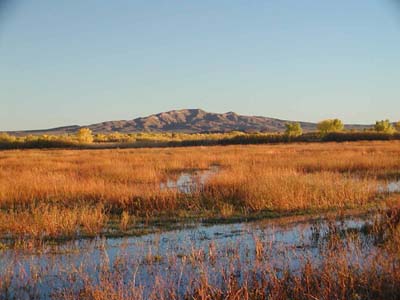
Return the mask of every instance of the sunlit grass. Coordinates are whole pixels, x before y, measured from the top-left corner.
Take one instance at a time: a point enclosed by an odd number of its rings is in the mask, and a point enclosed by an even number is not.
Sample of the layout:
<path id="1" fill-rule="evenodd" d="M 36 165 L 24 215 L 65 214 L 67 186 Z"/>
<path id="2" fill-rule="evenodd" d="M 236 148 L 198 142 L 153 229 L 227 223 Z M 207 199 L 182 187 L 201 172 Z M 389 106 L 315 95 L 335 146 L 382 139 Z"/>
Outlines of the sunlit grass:
<path id="1" fill-rule="evenodd" d="M 285 212 L 351 208 L 368 205 L 387 196 L 379 191 L 378 186 L 384 186 L 387 181 L 400 179 L 400 142 L 386 142 L 326 143 L 278 145 L 268 146 L 230 146 L 121 150 L 29 150 L 0 152 L 0 180 L 1 234 L 44 236 L 70 236 L 80 232 L 91 235 L 99 234 L 111 215 L 122 215 L 119 228 L 123 231 L 127 229 L 130 217 L 153 217 L 166 214 L 179 216 L 184 212 L 190 215 L 203 214 L 226 217 L 269 211 Z M 176 179 L 180 173 L 207 169 L 218 165 L 218 173 L 210 175 L 202 187 L 189 194 L 183 193 L 176 189 L 163 189 L 160 185 L 170 179 Z"/>

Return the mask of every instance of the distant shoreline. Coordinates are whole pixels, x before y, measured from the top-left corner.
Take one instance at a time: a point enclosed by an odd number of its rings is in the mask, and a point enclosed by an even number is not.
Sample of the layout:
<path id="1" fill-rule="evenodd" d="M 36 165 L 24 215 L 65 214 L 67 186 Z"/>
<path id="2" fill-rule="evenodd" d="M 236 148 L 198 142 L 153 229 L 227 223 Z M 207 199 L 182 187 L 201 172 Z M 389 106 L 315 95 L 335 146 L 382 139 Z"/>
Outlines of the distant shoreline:
<path id="1" fill-rule="evenodd" d="M 356 141 L 381 141 L 400 140 L 400 133 L 397 132 L 392 134 L 372 131 L 358 132 L 350 132 L 333 132 L 322 135 L 318 132 L 308 132 L 295 137 L 291 137 L 283 133 L 245 133 L 239 132 L 219 134 L 185 134 L 181 140 L 179 140 L 171 134 L 149 134 L 132 141 L 127 140 L 125 141 L 103 142 L 95 141 L 90 143 L 78 142 L 72 139 L 72 136 L 46 136 L 14 138 L 8 141 L 0 139 L 0 150 L 25 149 L 105 149 L 132 148 L 155 148 L 178 147 L 205 146 L 232 145 L 278 144 L 295 143 L 351 142 Z"/>

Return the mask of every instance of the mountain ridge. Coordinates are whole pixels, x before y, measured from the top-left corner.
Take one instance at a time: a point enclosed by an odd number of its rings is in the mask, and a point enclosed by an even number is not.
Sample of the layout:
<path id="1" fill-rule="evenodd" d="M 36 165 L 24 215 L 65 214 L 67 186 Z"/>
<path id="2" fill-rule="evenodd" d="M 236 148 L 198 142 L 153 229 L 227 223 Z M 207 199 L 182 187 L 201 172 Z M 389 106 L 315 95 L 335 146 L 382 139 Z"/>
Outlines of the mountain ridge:
<path id="1" fill-rule="evenodd" d="M 30 134 L 34 135 L 45 134 L 54 134 L 54 135 L 75 133 L 80 128 L 89 128 L 95 133 L 106 133 L 118 132 L 122 133 L 145 132 L 172 132 L 193 133 L 216 132 L 244 131 L 247 132 L 284 132 L 286 122 L 299 122 L 305 132 L 317 130 L 317 123 L 285 120 L 281 119 L 261 116 L 252 116 L 240 115 L 232 111 L 224 113 L 214 113 L 205 111 L 197 108 L 198 109 L 188 109 L 172 110 L 130 120 L 120 120 L 108 121 L 82 126 L 78 125 L 64 126 L 47 129 L 32 130 L 10 131 L 8 133 L 16 135 L 23 135 Z M 362 125 L 350 124 L 345 126 L 348 129 L 361 129 L 370 127 L 370 125 Z"/>

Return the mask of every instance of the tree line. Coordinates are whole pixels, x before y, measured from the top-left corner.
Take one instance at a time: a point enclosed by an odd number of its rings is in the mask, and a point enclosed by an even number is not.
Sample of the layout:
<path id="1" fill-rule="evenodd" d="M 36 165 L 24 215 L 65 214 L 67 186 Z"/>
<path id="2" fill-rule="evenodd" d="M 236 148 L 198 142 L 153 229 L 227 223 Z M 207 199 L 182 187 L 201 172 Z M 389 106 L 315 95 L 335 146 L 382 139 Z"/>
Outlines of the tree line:
<path id="1" fill-rule="evenodd" d="M 164 133 L 145 132 L 135 133 L 123 133 L 115 132 L 108 134 L 99 133 L 95 134 L 88 128 L 80 128 L 75 134 L 57 135 L 41 135 L 15 136 L 5 133 L 0 133 L 0 149 L 27 148 L 89 148 L 102 147 L 106 148 L 113 144 L 116 147 L 153 147 L 176 146 L 215 145 L 240 144 L 274 143 L 295 142 L 340 141 L 375 140 L 385 140 L 400 139 L 400 122 L 392 123 L 388 120 L 384 120 L 376 121 L 375 125 L 369 129 L 364 129 L 363 131 L 351 130 L 345 130 L 343 122 L 338 119 L 328 119 L 322 121 L 317 124 L 317 131 L 304 133 L 300 123 L 296 122 L 289 122 L 285 124 L 285 133 L 267 133 L 259 132 L 247 133 L 238 131 L 234 131 L 226 133 L 172 133 L 168 132 Z"/>
<path id="2" fill-rule="evenodd" d="M 344 130 L 344 126 L 343 122 L 339 119 L 328 119 L 322 121 L 317 124 L 317 128 L 320 134 L 323 135 L 334 132 L 341 132 Z M 393 124 L 387 119 L 385 120 L 376 121 L 376 122 L 372 130 L 368 131 L 374 131 L 380 133 L 388 134 L 392 134 L 400 131 L 400 121 Z M 300 123 L 286 123 L 286 127 L 285 134 L 289 136 L 300 136 L 303 132 Z"/>

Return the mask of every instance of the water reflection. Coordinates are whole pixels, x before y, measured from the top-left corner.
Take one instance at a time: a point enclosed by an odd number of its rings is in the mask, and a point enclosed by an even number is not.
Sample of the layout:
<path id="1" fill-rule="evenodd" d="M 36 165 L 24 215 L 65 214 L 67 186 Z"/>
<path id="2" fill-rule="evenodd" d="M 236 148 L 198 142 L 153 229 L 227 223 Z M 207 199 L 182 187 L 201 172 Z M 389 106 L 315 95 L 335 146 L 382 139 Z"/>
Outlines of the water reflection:
<path id="1" fill-rule="evenodd" d="M 169 179 L 167 181 L 160 184 L 160 189 L 173 189 L 177 190 L 182 193 L 189 194 L 199 191 L 203 190 L 204 186 L 206 182 L 212 175 L 217 174 L 219 170 L 219 166 L 212 166 L 206 170 L 199 170 L 192 172 L 185 172 L 181 173 L 177 180 Z"/>
<path id="2" fill-rule="evenodd" d="M 36 290 L 41 299 L 49 299 L 54 291 L 61 288 L 79 289 L 84 281 L 79 274 L 85 274 L 95 282 L 98 281 L 104 269 L 120 268 L 125 277 L 131 279 L 134 275 L 136 285 L 143 287 L 143 293 L 150 293 L 158 278 L 167 278 L 170 285 L 175 286 L 178 281 L 183 294 L 188 283 L 202 272 L 213 272 L 213 270 L 223 270 L 229 266 L 240 267 L 240 272 L 247 272 L 261 262 L 279 271 L 288 267 L 295 272 L 300 267 L 306 256 L 316 262 L 320 260 L 324 253 L 325 244 L 330 235 L 349 232 L 360 232 L 363 227 L 368 225 L 371 221 L 354 218 L 337 221 L 320 220 L 308 221 L 297 221 L 267 220 L 250 223 L 242 223 L 209 226 L 201 225 L 197 227 L 135 237 L 73 241 L 62 245 L 48 246 L 34 251 L 28 250 L 7 250 L 0 253 L 0 280 L 3 273 L 8 272 L 14 274 L 11 290 L 17 294 L 25 283 Z M 365 235 L 363 241 L 366 253 L 374 246 Z M 32 282 L 31 275 L 40 273 L 40 280 Z M 216 276 L 211 279 L 217 283 L 223 279 Z M 348 255 L 352 255 L 350 248 Z"/>
<path id="3" fill-rule="evenodd" d="M 382 185 L 378 187 L 378 191 L 381 193 L 400 193 L 400 181 L 392 181 L 394 182 L 390 182 L 386 185 Z"/>

